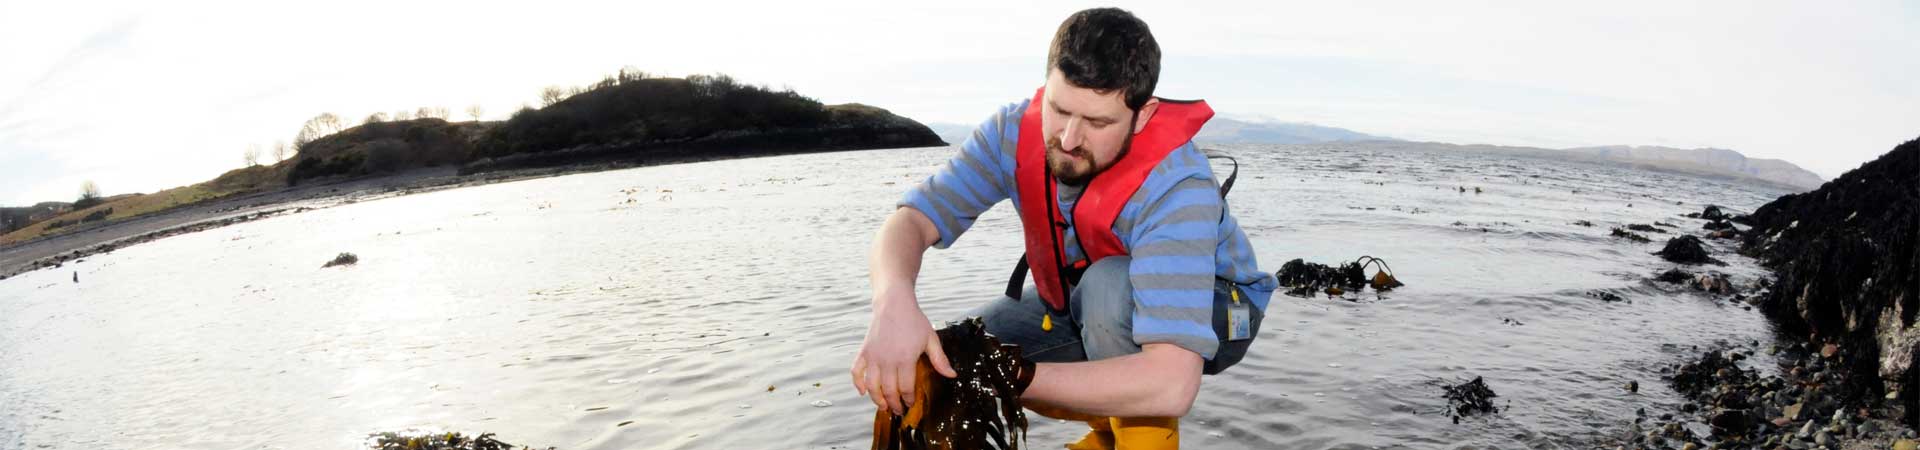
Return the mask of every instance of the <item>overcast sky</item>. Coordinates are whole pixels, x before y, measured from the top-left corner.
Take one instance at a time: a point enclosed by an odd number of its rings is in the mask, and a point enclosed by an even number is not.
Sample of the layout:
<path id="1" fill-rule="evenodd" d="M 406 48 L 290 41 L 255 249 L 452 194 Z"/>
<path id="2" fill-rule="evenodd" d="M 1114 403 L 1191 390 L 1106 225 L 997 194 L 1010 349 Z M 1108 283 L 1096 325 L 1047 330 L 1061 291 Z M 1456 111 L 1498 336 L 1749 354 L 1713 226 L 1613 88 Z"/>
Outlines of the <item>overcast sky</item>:
<path id="1" fill-rule="evenodd" d="M 455 114 L 476 103 L 494 120 L 536 100 L 543 86 L 586 84 L 625 65 L 670 75 L 723 72 L 747 82 L 794 89 L 828 103 L 865 102 L 926 122 L 977 123 L 1000 105 L 1023 98 L 1042 82 L 1046 44 L 1061 18 L 1090 4 L 968 1 L 933 7 L 904 2 L 820 5 L 810 1 L 747 4 L 713 1 L 574 3 L 547 1 L 488 7 L 487 2 L 125 2 L 5 0 L 0 6 L 0 205 L 74 198 L 83 180 L 96 180 L 107 194 L 146 192 L 202 181 L 239 166 L 246 146 L 291 139 L 304 119 L 329 111 L 355 122 L 369 114 L 443 105 Z M 1254 2 L 1211 4 L 1164 2 L 1121 4 L 1149 22 L 1165 52 L 1159 95 L 1206 99 L 1223 113 L 1322 124 L 1404 139 L 1553 147 L 1623 144 L 1731 148 L 1753 157 L 1784 159 L 1830 178 L 1920 134 L 1920 3 L 1909 1 L 1787 2 L 1370 2 Z"/>

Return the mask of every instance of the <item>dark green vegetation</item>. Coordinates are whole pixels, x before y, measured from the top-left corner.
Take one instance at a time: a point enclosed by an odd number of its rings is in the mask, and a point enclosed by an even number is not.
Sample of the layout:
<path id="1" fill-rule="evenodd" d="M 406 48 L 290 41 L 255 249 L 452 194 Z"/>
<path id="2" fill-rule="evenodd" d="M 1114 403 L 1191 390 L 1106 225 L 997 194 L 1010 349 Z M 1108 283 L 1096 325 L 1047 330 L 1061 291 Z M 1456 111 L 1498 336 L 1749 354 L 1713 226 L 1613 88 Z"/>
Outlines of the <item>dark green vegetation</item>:
<path id="1" fill-rule="evenodd" d="M 1838 354 L 1833 357 L 1848 382 L 1836 383 L 1843 405 L 1869 405 L 1879 401 L 1888 390 L 1895 390 L 1910 426 L 1920 420 L 1920 369 L 1920 333 L 1916 333 L 1915 320 L 1920 308 L 1920 204 L 1920 138 L 1899 145 L 1890 152 L 1825 184 L 1819 190 L 1784 196 L 1757 209 L 1745 221 L 1753 226 L 1744 236 L 1743 251 L 1776 272 L 1775 287 L 1759 304 L 1784 335 L 1816 344 L 1834 344 Z"/>
<path id="2" fill-rule="evenodd" d="M 589 162 L 618 162 L 684 158 L 724 157 L 774 153 L 930 146 L 945 145 L 930 129 L 912 120 L 896 116 L 883 109 L 858 104 L 828 105 L 790 91 L 777 91 L 738 83 L 728 76 L 691 76 L 684 78 L 657 78 L 621 73 L 539 109 L 523 109 L 503 123 L 489 129 L 475 146 L 476 156 L 485 158 L 463 167 L 463 174 L 509 168 L 540 167 Z"/>

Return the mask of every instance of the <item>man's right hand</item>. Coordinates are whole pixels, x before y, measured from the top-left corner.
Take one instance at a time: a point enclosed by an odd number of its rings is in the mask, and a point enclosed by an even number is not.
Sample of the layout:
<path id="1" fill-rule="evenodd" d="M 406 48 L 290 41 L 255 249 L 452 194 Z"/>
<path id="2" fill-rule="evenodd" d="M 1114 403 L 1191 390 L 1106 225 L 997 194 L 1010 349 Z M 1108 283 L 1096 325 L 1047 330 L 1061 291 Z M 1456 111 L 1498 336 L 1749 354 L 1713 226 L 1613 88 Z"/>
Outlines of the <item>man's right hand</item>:
<path id="1" fill-rule="evenodd" d="M 877 407 L 886 409 L 896 415 L 903 415 L 911 405 L 914 394 L 916 364 L 922 354 L 926 354 L 934 370 L 948 378 L 957 376 L 947 360 L 938 338 L 908 287 L 905 292 L 877 292 L 874 301 L 874 315 L 867 334 L 851 368 L 851 374 L 854 384 L 861 395 L 869 397 Z"/>

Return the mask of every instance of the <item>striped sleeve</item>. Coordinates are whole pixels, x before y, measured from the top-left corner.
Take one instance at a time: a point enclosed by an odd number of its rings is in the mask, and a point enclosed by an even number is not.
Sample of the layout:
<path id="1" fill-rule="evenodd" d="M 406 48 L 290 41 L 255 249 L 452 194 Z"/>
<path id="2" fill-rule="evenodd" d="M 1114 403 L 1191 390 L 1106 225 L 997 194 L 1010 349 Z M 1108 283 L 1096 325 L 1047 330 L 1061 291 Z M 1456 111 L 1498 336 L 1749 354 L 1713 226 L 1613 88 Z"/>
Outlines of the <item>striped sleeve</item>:
<path id="1" fill-rule="evenodd" d="M 978 217 L 1000 201 L 1009 199 L 1013 191 L 1014 162 L 1012 153 L 1017 129 L 1013 126 L 1024 111 L 1023 102 L 1009 105 L 979 125 L 974 132 L 961 146 L 960 151 L 939 170 L 907 192 L 897 206 L 914 208 L 927 216 L 938 227 L 939 239 L 935 244 L 936 248 L 947 248 L 974 223 Z"/>
<path id="2" fill-rule="evenodd" d="M 1134 298 L 1133 334 L 1136 344 L 1171 343 L 1192 351 L 1210 360 L 1218 348 L 1218 337 L 1212 327 L 1213 286 L 1216 269 L 1216 254 L 1223 204 L 1211 179 L 1196 175 L 1183 178 L 1156 198 L 1147 199 L 1141 212 L 1140 226 L 1135 227 L 1130 266 Z"/>

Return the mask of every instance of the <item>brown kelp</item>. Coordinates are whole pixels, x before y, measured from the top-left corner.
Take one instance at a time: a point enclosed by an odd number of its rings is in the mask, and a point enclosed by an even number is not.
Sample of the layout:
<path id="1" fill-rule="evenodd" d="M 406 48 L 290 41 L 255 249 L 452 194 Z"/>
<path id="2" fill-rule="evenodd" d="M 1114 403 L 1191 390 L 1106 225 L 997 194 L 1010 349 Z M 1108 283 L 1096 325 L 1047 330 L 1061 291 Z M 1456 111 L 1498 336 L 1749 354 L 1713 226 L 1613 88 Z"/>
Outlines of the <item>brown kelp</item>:
<path id="1" fill-rule="evenodd" d="M 469 436 L 455 432 L 445 432 L 411 429 L 409 430 L 374 433 L 366 438 L 366 448 L 375 450 L 533 450 L 533 447 L 518 447 L 495 439 L 493 433 L 483 433 L 477 436 Z"/>
<path id="2" fill-rule="evenodd" d="M 1018 398 L 1032 378 L 1034 365 L 1022 357 L 1018 346 L 1002 343 L 987 333 L 981 318 L 970 318 L 937 330 L 944 352 L 958 377 L 948 379 L 934 371 L 929 360 L 923 355 L 917 365 L 914 403 L 904 415 L 894 415 L 883 408 L 875 413 L 872 450 L 938 449 L 945 450 L 983 449 L 1015 450 L 1024 439 L 1028 424 Z"/>
<path id="3" fill-rule="evenodd" d="M 1369 256 L 1362 256 L 1354 261 L 1342 264 L 1338 268 L 1318 263 L 1308 263 L 1301 259 L 1288 260 L 1275 275 L 1286 294 L 1301 297 L 1309 297 L 1318 291 L 1337 296 L 1347 292 L 1357 292 L 1370 285 L 1377 291 L 1387 291 L 1404 285 L 1395 278 L 1386 260 Z M 1371 280 L 1366 276 L 1366 268 L 1378 265 L 1378 270 Z"/>

